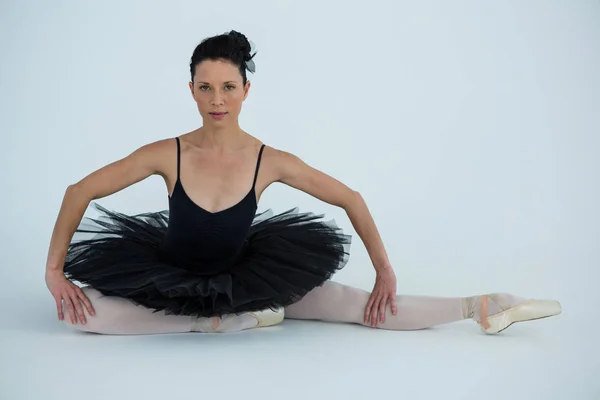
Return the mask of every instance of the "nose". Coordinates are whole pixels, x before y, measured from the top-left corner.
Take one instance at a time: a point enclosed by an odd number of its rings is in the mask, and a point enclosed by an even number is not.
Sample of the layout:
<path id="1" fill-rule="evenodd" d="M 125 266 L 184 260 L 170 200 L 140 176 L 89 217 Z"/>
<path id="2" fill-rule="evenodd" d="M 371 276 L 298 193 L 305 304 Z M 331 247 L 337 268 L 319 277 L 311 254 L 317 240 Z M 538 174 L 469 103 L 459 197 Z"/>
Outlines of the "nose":
<path id="1" fill-rule="evenodd" d="M 217 92 L 214 95 L 211 100 L 211 104 L 214 106 L 218 106 L 223 104 L 223 99 L 221 95 Z"/>

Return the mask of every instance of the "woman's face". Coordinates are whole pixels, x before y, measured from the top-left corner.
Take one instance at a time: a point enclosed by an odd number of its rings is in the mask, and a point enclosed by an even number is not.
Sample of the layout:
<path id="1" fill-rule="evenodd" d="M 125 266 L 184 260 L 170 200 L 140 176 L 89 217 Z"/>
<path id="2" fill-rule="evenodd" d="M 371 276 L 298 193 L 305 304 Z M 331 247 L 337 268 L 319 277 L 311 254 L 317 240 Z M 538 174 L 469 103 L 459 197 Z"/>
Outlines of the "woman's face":
<path id="1" fill-rule="evenodd" d="M 193 82 L 188 83 L 192 94 L 205 125 L 222 125 L 237 124 L 238 117 L 241 111 L 242 103 L 247 97 L 251 82 L 247 81 L 245 87 L 242 82 L 242 77 L 237 66 L 230 62 L 224 61 L 205 60 L 196 66 Z"/>

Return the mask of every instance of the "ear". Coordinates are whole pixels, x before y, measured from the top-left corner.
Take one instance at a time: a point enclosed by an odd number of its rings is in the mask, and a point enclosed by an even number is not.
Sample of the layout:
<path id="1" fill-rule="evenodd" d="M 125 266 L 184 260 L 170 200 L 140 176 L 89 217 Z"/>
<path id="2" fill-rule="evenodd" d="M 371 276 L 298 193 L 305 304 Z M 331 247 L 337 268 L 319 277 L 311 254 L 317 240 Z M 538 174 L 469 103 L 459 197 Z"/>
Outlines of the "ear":
<path id="1" fill-rule="evenodd" d="M 194 86 L 193 82 L 190 81 L 189 83 L 189 87 L 193 98 L 194 95 Z"/>
<path id="2" fill-rule="evenodd" d="M 251 84 L 252 83 L 248 80 L 244 88 L 244 101 L 247 98 Z"/>

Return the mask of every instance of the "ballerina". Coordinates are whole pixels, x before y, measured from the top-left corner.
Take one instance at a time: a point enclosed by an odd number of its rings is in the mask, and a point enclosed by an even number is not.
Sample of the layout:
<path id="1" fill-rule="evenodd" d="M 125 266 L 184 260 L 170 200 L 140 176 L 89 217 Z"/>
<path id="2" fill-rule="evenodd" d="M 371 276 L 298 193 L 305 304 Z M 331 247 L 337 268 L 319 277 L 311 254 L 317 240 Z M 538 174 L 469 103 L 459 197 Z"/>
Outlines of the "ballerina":
<path id="1" fill-rule="evenodd" d="M 485 333 L 499 333 L 514 323 L 553 316 L 562 312 L 559 301 L 527 299 L 506 293 L 494 293 L 455 298 L 396 294 L 396 277 L 368 207 L 359 192 L 311 166 L 293 154 L 267 145 L 240 128 L 238 117 L 251 85 L 245 71 L 255 72 L 253 45 L 243 34 L 233 31 L 203 40 L 195 49 L 190 62 L 190 90 L 204 124 L 188 133 L 144 145 L 126 157 L 101 168 L 67 188 L 51 238 L 46 269 L 46 284 L 56 303 L 58 319 L 79 330 L 109 334 L 145 334 L 187 332 L 234 332 L 279 324 L 286 318 L 351 323 L 380 329 L 413 330 L 473 318 Z M 269 210 L 257 214 L 259 199 L 268 186 L 278 181 L 345 210 L 368 252 L 377 276 L 371 293 L 330 280 L 348 261 L 351 237 L 321 215 L 292 208 L 278 215 Z M 129 187 L 152 175 L 162 176 L 168 190 L 169 210 L 128 215 L 105 209 L 94 201 Z M 83 218 L 90 203 L 101 213 L 101 218 Z M 81 288 L 72 281 L 84 283 Z"/>

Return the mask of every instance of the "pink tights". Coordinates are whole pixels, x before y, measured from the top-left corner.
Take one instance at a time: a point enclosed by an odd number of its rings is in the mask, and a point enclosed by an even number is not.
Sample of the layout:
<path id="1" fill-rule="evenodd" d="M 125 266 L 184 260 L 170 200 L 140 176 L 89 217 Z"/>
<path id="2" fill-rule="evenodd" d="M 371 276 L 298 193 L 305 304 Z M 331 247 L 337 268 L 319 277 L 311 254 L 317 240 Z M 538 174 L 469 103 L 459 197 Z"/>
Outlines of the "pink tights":
<path id="1" fill-rule="evenodd" d="M 163 312 L 154 313 L 149 309 L 135 305 L 126 299 L 112 296 L 104 296 L 93 288 L 85 287 L 84 291 L 90 300 L 96 312 L 94 316 L 89 315 L 86 309 L 86 325 L 79 322 L 73 325 L 68 310 L 64 307 L 64 323 L 81 331 L 109 334 L 150 334 L 192 332 L 211 332 L 210 326 L 215 322 L 208 318 L 199 318 L 187 316 L 167 315 Z M 342 323 L 349 323 L 370 326 L 364 323 L 364 312 L 370 293 L 364 290 L 334 282 L 329 280 L 323 286 L 315 288 L 299 301 L 285 309 L 285 318 L 292 319 L 318 320 Z M 405 295 L 400 295 L 396 297 L 397 313 L 393 316 L 388 305 L 384 323 L 378 322 L 377 328 L 392 330 L 416 330 L 461 320 L 472 316 L 474 297 L 460 297 L 452 298 Z M 254 317 L 245 314 L 238 316 L 232 316 L 222 321 L 224 332 L 239 331 L 256 327 L 257 321 Z"/>

